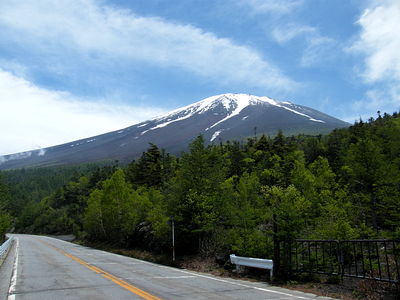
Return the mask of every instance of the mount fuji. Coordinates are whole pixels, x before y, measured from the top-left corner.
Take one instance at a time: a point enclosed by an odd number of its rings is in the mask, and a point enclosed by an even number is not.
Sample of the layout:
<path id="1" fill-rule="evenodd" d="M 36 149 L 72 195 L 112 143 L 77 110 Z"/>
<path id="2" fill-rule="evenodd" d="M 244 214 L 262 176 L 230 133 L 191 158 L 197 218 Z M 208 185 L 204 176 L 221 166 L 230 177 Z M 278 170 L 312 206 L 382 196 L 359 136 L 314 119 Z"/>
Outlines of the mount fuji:
<path id="1" fill-rule="evenodd" d="M 210 97 L 185 107 L 173 111 L 165 115 L 116 131 L 56 146 L 8 155 L 0 156 L 0 169 L 6 169 L 37 166 L 35 167 L 110 160 L 128 161 L 136 158 L 149 147 L 149 143 L 153 143 L 171 153 L 178 154 L 186 149 L 187 145 L 201 133 L 207 143 L 217 143 L 229 140 L 241 140 L 256 134 L 274 135 L 281 129 L 285 135 L 289 135 L 302 133 L 307 134 L 314 134 L 327 133 L 336 128 L 346 127 L 350 124 L 305 106 L 279 101 L 266 97 L 261 97 L 245 94 L 224 94 Z"/>

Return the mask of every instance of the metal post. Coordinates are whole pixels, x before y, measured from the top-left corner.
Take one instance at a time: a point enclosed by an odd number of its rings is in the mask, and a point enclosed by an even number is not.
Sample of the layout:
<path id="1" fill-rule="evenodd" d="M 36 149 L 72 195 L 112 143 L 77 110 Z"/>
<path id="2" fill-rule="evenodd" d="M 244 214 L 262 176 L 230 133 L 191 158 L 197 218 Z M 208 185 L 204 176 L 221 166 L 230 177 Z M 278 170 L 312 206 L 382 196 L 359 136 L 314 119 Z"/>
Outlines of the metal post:
<path id="1" fill-rule="evenodd" d="M 276 214 L 273 214 L 273 248 L 274 256 L 273 254 L 274 271 L 274 275 L 275 279 L 279 279 L 282 277 L 281 268 L 280 248 L 280 241 L 278 238 L 278 231 L 277 218 Z"/>
<path id="2" fill-rule="evenodd" d="M 173 254 L 172 252 L 173 256 L 173 261 L 175 261 L 175 236 L 174 221 L 173 217 L 171 217 L 172 229 L 172 246 Z"/>

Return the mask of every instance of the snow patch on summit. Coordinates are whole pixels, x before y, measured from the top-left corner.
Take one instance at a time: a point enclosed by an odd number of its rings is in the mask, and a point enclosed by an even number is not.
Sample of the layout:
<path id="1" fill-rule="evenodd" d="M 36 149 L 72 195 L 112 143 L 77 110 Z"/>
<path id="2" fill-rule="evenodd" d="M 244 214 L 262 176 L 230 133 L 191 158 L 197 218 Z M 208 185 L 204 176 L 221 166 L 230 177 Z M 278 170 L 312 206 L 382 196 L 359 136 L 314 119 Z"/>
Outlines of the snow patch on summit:
<path id="1" fill-rule="evenodd" d="M 324 123 L 326 122 L 322 120 L 315 119 L 308 115 L 297 111 L 293 109 L 289 108 L 285 106 L 282 106 L 278 105 L 278 106 L 294 113 L 308 118 L 310 121 Z"/>
<path id="2" fill-rule="evenodd" d="M 168 119 L 167 122 L 162 123 L 157 125 L 154 127 L 153 127 L 146 131 L 146 132 L 152 130 L 153 130 L 164 127 L 172 123 L 180 121 L 186 119 L 190 118 L 193 114 L 194 113 L 190 113 L 187 115 L 174 120 Z"/>
<path id="3" fill-rule="evenodd" d="M 216 107 L 222 105 L 227 114 L 225 117 L 205 129 L 207 131 L 235 116 L 239 115 L 243 109 L 251 105 L 262 104 L 266 104 L 278 107 L 307 118 L 311 121 L 325 123 L 324 121 L 315 119 L 308 115 L 287 106 L 298 108 L 289 102 L 280 102 L 267 97 L 260 97 L 247 94 L 222 94 L 220 95 L 212 96 L 185 107 L 177 109 L 165 115 L 159 117 L 154 120 L 156 125 L 142 132 L 141 135 L 143 135 L 150 131 L 165 127 L 173 123 L 188 119 L 196 114 L 202 114 L 212 110 Z M 148 124 L 146 123 L 137 127 L 141 127 Z M 220 114 L 214 113 L 215 116 Z M 245 120 L 245 116 L 242 120 Z"/>
<path id="4" fill-rule="evenodd" d="M 248 106 L 252 103 L 253 97 L 248 95 L 240 94 L 236 95 L 229 95 L 232 96 L 228 98 L 228 97 L 224 95 L 222 101 L 227 100 L 228 100 L 230 105 L 234 100 L 235 102 L 233 103 L 237 105 L 233 112 L 224 118 L 215 123 L 211 126 L 206 129 L 206 131 L 229 119 L 239 114 L 244 108 Z M 225 103 L 223 102 L 225 107 L 226 107 Z"/>

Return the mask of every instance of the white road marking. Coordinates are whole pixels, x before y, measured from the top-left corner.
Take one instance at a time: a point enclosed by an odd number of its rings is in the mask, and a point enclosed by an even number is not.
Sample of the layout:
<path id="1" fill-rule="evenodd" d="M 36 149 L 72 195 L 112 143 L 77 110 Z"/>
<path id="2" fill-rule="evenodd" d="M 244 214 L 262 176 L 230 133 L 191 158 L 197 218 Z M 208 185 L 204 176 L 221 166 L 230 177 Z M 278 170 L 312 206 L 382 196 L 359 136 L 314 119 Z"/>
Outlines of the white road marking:
<path id="1" fill-rule="evenodd" d="M 12 273 L 12 277 L 9 289 L 8 296 L 8 300 L 15 300 L 15 291 L 16 287 L 18 270 L 19 252 L 19 241 L 20 240 L 16 239 L 16 255 L 13 267 Z"/>
<path id="2" fill-rule="evenodd" d="M 133 258 L 130 259 L 137 261 L 136 265 L 137 264 L 147 264 L 166 269 L 173 271 L 179 272 L 193 276 L 207 279 L 221 282 L 229 284 L 257 290 L 265 292 L 273 293 L 289 297 L 291 299 L 295 298 L 300 299 L 318 299 L 314 297 L 301 296 L 278 291 L 271 289 L 248 285 L 246 284 L 233 282 L 228 280 L 204 275 L 191 272 L 157 264 Z M 113 253 L 107 252 L 103 250 L 97 250 L 96 252 L 100 254 L 102 253 L 110 256 L 114 256 L 121 257 L 126 259 L 127 257 L 122 255 Z M 72 243 L 64 242 L 70 244 Z M 60 241 L 63 242 L 65 241 Z M 128 279 L 130 278 L 125 278 Z M 12 299 L 7 299 L 10 300 Z"/>
<path id="3" fill-rule="evenodd" d="M 88 264 L 93 265 L 97 265 L 95 264 L 99 265 L 104 264 L 114 265 L 118 264 L 123 265 L 138 265 L 142 263 L 135 263 L 129 262 L 131 263 L 119 262 L 88 262 Z"/>
<path id="4" fill-rule="evenodd" d="M 157 279 L 176 279 L 191 278 L 196 278 L 196 276 L 192 275 L 188 276 L 190 275 L 186 276 L 162 276 L 152 277 L 150 278 Z"/>
<path id="5" fill-rule="evenodd" d="M 299 299 L 313 299 L 313 298 L 286 293 L 278 291 L 272 289 L 262 288 L 258 287 L 230 281 L 222 279 L 194 273 L 187 271 L 182 270 L 167 266 L 164 266 L 149 262 L 133 258 L 130 259 L 137 260 L 139 264 L 147 264 L 162 268 L 195 276 L 212 280 L 226 283 L 251 289 L 255 289 L 260 291 L 273 293 Z M 116 256 L 126 258 L 128 257 L 122 255 L 113 253 L 107 252 L 103 250 L 97 250 L 100 252 L 107 254 L 111 256 Z"/>
<path id="6" fill-rule="evenodd" d="M 226 280 L 218 278 L 216 278 L 204 275 L 191 273 L 191 272 L 180 270 L 177 271 L 188 274 L 192 274 L 198 277 L 209 279 L 234 285 L 248 288 L 255 289 L 261 291 L 274 293 L 286 296 L 293 297 L 300 299 L 312 299 L 308 297 L 299 296 L 282 292 L 277 291 L 270 289 L 262 288 L 248 285 L 240 283 L 233 282 Z"/>
<path id="7" fill-rule="evenodd" d="M 309 297 L 296 295 L 278 291 L 271 289 L 263 288 L 234 282 L 222 279 L 200 274 L 173 268 L 168 266 L 164 266 L 149 262 L 145 261 L 142 261 L 143 263 L 148 264 L 159 267 L 159 268 L 163 268 L 191 275 L 197 277 L 208 279 L 225 283 L 229 284 L 243 287 L 251 289 L 259 290 L 260 291 L 273 293 L 286 296 L 291 297 L 290 299 L 296 298 L 299 299 L 315 299 Z M 118 256 L 120 255 L 116 254 L 114 254 Z"/>

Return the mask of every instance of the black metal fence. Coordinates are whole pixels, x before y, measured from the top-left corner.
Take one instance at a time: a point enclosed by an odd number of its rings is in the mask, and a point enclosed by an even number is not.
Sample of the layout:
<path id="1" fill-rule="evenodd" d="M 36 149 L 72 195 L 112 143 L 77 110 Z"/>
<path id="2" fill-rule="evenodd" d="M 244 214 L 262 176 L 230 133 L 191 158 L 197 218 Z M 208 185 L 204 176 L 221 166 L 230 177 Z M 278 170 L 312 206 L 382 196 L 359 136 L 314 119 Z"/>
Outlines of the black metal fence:
<path id="1" fill-rule="evenodd" d="M 285 277 L 289 277 L 297 273 L 304 273 L 302 272 L 325 274 L 376 280 L 394 283 L 399 283 L 400 274 L 400 241 L 390 240 L 345 240 L 341 241 L 333 240 L 297 240 L 290 242 L 280 242 L 279 264 L 280 268 L 279 272 Z"/>

